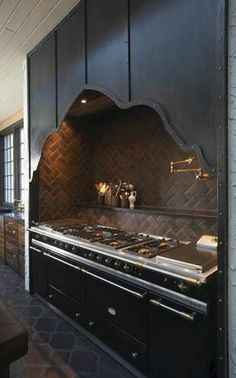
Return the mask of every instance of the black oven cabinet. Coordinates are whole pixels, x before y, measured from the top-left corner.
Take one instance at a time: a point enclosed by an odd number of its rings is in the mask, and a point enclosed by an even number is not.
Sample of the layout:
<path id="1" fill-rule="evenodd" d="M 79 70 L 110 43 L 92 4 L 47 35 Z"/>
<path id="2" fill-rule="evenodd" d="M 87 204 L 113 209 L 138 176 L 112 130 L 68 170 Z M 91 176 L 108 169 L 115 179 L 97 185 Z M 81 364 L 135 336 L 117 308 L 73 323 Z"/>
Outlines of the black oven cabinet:
<path id="1" fill-rule="evenodd" d="M 86 324 L 85 297 L 85 278 L 83 273 L 78 269 L 78 265 L 63 261 L 50 255 L 49 254 L 47 258 L 48 262 L 47 266 L 48 268 L 48 302 L 58 309 L 67 316 L 78 324 L 85 326 Z"/>
<path id="2" fill-rule="evenodd" d="M 36 170 L 45 138 L 59 127 L 70 107 L 84 89 L 93 89 L 99 91 L 114 100 L 119 107 L 126 108 L 136 105 L 148 105 L 159 113 L 167 130 L 183 150 L 195 151 L 203 167 L 209 171 L 216 169 L 217 116 L 220 106 L 221 98 L 217 98 L 217 85 L 223 78 L 223 70 L 218 70 L 217 55 L 223 49 L 218 22 L 225 15 L 217 1 L 207 0 L 203 1 L 189 0 L 171 1 L 147 0 L 81 0 L 77 7 L 28 55 L 29 111 L 30 137 L 31 171 Z"/>
<path id="3" fill-rule="evenodd" d="M 148 337 L 147 330 L 148 318 L 146 292 L 142 288 L 129 284 L 125 283 L 118 279 L 97 271 L 89 269 L 86 276 L 87 323 L 89 331 L 132 365 L 139 371 L 146 375 L 148 371 Z"/>
<path id="4" fill-rule="evenodd" d="M 187 319 L 174 312 L 165 309 L 155 305 L 155 300 L 159 301 L 159 297 L 152 296 L 150 301 L 149 308 L 149 368 L 151 378 L 211 378 L 216 377 L 214 350 L 216 345 L 216 339 L 214 333 L 212 316 L 206 316 L 199 313 L 195 315 L 194 320 Z M 179 312 L 189 313 L 189 309 L 175 304 L 173 308 Z M 169 300 L 162 300 L 162 304 L 172 309 L 174 304 L 167 301 Z"/>
<path id="5" fill-rule="evenodd" d="M 31 272 L 32 292 L 42 297 L 47 303 L 67 320 L 73 320 L 72 324 L 81 326 L 91 335 L 108 347 L 114 353 L 122 358 L 145 377 L 154 378 L 214 378 L 214 349 L 215 343 L 214 332 L 212 328 L 214 311 L 208 317 L 196 313 L 194 321 L 187 320 L 181 317 L 176 313 L 163 310 L 153 303 L 161 297 L 156 298 L 152 293 L 148 293 L 141 287 L 126 282 L 76 262 L 31 247 Z M 179 312 L 189 312 L 189 310 L 175 304 L 175 309 Z M 162 298 L 164 304 L 173 308 L 173 304 Z"/>
<path id="6" fill-rule="evenodd" d="M 37 294 L 44 299 L 47 300 L 48 296 L 48 291 L 47 270 L 47 259 L 42 250 L 38 249 L 39 248 L 30 247 L 30 289 L 31 293 Z"/>

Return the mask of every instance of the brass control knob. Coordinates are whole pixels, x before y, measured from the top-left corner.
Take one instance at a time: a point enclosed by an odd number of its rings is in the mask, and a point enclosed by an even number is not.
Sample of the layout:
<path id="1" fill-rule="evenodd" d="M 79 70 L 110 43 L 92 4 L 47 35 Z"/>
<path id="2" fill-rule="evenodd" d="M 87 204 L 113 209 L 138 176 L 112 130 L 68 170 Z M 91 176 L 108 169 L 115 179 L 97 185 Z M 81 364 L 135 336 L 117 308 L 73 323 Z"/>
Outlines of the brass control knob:
<path id="1" fill-rule="evenodd" d="M 117 260 L 116 260 L 114 264 L 114 266 L 117 270 L 118 269 L 121 267 L 121 261 Z"/>
<path id="2" fill-rule="evenodd" d="M 97 255 L 96 258 L 97 261 L 100 262 L 101 262 L 103 257 L 101 256 L 103 255 Z"/>
<path id="3" fill-rule="evenodd" d="M 107 265 L 111 265 L 112 261 L 112 258 L 111 257 L 107 257 L 105 260 L 105 262 Z"/>
<path id="4" fill-rule="evenodd" d="M 189 285 L 188 285 L 182 281 L 179 283 L 177 284 L 179 285 L 177 285 L 180 291 L 180 292 L 184 293 L 188 292 L 190 288 Z"/>
<path id="5" fill-rule="evenodd" d="M 138 353 L 136 352 L 132 352 L 131 356 L 133 359 L 137 359 L 138 355 Z"/>
<path id="6" fill-rule="evenodd" d="M 72 252 L 75 253 L 79 252 L 78 251 L 78 248 L 74 246 L 72 248 Z"/>
<path id="7" fill-rule="evenodd" d="M 132 266 L 129 264 L 125 263 L 124 267 L 123 268 L 126 272 L 130 272 L 132 270 Z"/>
<path id="8" fill-rule="evenodd" d="M 94 252 L 90 252 L 88 255 L 89 258 L 92 259 L 96 256 L 95 255 Z"/>

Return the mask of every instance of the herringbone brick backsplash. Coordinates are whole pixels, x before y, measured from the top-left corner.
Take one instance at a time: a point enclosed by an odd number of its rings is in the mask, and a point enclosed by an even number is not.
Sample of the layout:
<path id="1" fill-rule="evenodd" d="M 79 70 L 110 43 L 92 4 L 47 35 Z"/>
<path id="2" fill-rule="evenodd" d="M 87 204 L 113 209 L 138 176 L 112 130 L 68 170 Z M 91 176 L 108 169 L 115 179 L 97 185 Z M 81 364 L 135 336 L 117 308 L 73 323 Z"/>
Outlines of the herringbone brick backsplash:
<path id="1" fill-rule="evenodd" d="M 150 206 L 174 209 L 201 209 L 216 210 L 217 204 L 216 179 L 201 181 L 195 179 L 193 173 L 174 174 L 170 174 L 170 162 L 182 160 L 194 155 L 191 153 L 185 154 L 176 144 L 164 128 L 161 121 L 154 111 L 144 106 L 140 106 L 126 111 L 121 111 L 119 116 L 99 122 L 92 129 L 91 137 L 93 138 L 92 147 L 92 160 L 93 182 L 103 181 L 112 182 L 117 181 L 121 179 L 125 181 L 129 180 L 135 187 L 138 193 L 137 200 L 137 205 L 144 206 Z"/>
<path id="2" fill-rule="evenodd" d="M 48 138 L 43 148 L 42 156 L 39 165 L 39 221 L 52 219 L 65 218 L 75 216 L 76 212 L 77 200 L 82 198 L 85 203 L 89 200 L 88 195 L 88 190 L 92 185 L 91 178 L 89 172 L 89 163 L 87 157 L 89 155 L 88 150 L 89 146 L 86 134 L 82 132 L 78 133 L 76 129 L 65 123 L 63 123 L 59 131 L 54 133 Z"/>
<path id="3" fill-rule="evenodd" d="M 142 232 L 150 234 L 163 236 L 185 240 L 196 241 L 204 234 L 217 235 L 217 223 L 215 219 L 195 218 L 191 217 L 169 216 L 150 214 L 149 215 L 145 214 L 136 213 L 133 211 L 120 211 L 114 212 L 107 209 L 81 209 L 76 216 L 84 222 L 94 224 L 108 225 L 113 227 L 117 227 L 132 232 Z"/>
<path id="4" fill-rule="evenodd" d="M 216 234 L 216 219 L 192 218 L 190 213 L 194 210 L 217 211 L 217 195 L 216 178 L 205 181 L 196 180 L 193 174 L 188 173 L 171 175 L 169 171 L 170 161 L 182 160 L 187 158 L 190 154 L 183 153 L 165 130 L 158 116 L 150 109 L 146 107 L 137 107 L 126 111 L 119 111 L 115 116 L 104 119 L 89 121 L 85 127 L 81 127 L 81 122 L 73 126 L 68 122 L 64 122 L 59 130 L 49 137 L 44 146 L 39 167 L 39 217 L 41 221 L 79 216 L 84 218 L 88 221 L 124 228 L 131 231 L 139 231 L 193 240 L 205 233 L 210 234 Z M 148 206 L 171 209 L 181 209 L 189 212 L 189 217 L 168 216 L 130 212 L 113 212 L 101 209 L 79 209 L 77 205 L 96 203 L 95 183 L 101 181 L 116 182 L 120 179 L 133 183 L 137 192 L 137 206 Z"/>

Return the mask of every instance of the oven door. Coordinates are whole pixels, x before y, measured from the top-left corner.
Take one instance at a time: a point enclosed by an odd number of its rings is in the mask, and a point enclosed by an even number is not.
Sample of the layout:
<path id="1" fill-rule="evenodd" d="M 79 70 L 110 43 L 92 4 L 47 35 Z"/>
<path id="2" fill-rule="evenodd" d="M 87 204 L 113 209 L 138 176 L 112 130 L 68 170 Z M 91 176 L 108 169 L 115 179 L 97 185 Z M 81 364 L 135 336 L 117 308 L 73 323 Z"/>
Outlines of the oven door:
<path id="1" fill-rule="evenodd" d="M 147 322 L 148 318 L 147 311 L 147 301 L 145 291 L 139 287 L 127 283 L 110 276 L 104 274 L 100 272 L 91 270 L 86 272 L 87 308 L 87 318 L 88 328 L 90 332 L 122 357 L 140 371 L 145 374 L 147 373 Z"/>
<path id="2" fill-rule="evenodd" d="M 150 365 L 150 378 L 207 378 L 214 377 L 214 365 L 215 361 L 214 356 L 214 332 L 212 319 L 210 315 L 203 315 L 183 306 L 159 297 L 152 297 L 149 302 L 149 317 Z"/>
<path id="3" fill-rule="evenodd" d="M 144 290 L 140 288 L 99 272 L 95 271 L 87 271 L 86 283 L 87 297 L 87 306 L 101 317 L 118 327 L 142 343 L 147 344 L 147 309 L 146 294 Z"/>

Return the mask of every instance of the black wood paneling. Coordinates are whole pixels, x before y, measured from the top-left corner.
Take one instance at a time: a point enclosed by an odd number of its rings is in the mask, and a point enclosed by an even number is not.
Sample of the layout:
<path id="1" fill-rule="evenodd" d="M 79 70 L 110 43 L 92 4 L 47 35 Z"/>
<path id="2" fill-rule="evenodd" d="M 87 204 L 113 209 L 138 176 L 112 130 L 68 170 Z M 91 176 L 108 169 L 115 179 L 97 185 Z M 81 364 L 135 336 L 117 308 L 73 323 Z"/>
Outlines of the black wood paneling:
<path id="1" fill-rule="evenodd" d="M 29 113 L 30 129 L 30 152 L 31 174 L 36 169 L 40 157 L 43 144 L 48 135 L 55 130 L 56 124 L 56 89 L 55 66 L 55 35 L 53 34 L 29 56 L 29 99 L 30 109 Z"/>
<path id="2" fill-rule="evenodd" d="M 87 66 L 88 84 L 99 86 L 113 94 L 120 100 L 124 102 L 128 100 L 128 39 L 128 8 L 127 1 L 121 0 L 112 1 L 108 0 L 89 0 L 87 3 Z"/>
<path id="3" fill-rule="evenodd" d="M 80 89 L 85 83 L 85 33 L 84 26 L 85 22 L 84 15 L 84 2 L 81 2 L 80 6 L 76 10 L 59 28 L 57 31 L 57 101 L 58 125 L 62 121 L 68 109 L 72 104 L 76 97 L 79 95 Z"/>
<path id="4" fill-rule="evenodd" d="M 216 91 L 218 70 L 217 65 L 217 2 L 213 0 L 159 0 L 130 0 L 130 46 L 131 96 L 133 100 L 140 98 L 153 100 L 161 106 L 176 135 L 182 139 L 183 144 L 199 146 L 209 167 L 216 167 Z"/>
<path id="5" fill-rule="evenodd" d="M 217 303 L 217 348 L 218 356 L 217 360 L 218 364 L 217 377 L 227 378 L 229 375 L 229 367 L 231 360 L 231 355 L 229 355 L 229 337 L 228 310 L 229 306 L 228 297 L 228 293 L 230 293 L 228 272 L 229 260 L 229 237 L 228 232 L 229 220 L 228 185 L 229 181 L 228 172 L 228 136 L 228 91 L 227 84 L 228 72 L 227 68 L 228 50 L 228 12 L 232 9 L 227 7 L 228 2 L 224 2 L 218 1 L 218 5 L 219 13 L 218 17 L 219 21 L 220 48 L 218 50 L 218 67 L 222 68 L 219 72 L 218 88 L 217 97 L 218 97 L 217 112 L 218 142 L 217 151 L 218 195 L 218 277 L 217 294 L 218 298 Z"/>

